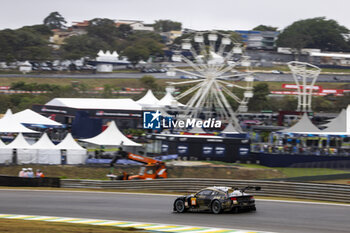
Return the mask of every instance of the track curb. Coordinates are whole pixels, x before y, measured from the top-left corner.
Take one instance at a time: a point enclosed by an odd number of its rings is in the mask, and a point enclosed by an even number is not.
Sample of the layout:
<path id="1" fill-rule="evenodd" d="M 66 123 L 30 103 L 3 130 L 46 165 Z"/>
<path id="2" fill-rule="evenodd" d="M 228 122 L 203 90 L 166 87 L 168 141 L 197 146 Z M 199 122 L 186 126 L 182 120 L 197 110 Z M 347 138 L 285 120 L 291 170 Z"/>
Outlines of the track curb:
<path id="1" fill-rule="evenodd" d="M 114 220 L 92 219 L 83 218 L 63 217 L 49 216 L 27 215 L 1 214 L 0 215 L 0 219 L 7 219 L 28 220 L 43 221 L 50 222 L 67 223 L 84 224 L 104 226 L 125 227 L 130 227 L 142 230 L 156 232 L 181 233 L 270 233 L 265 231 L 256 231 L 239 229 L 217 228 L 194 226 L 178 225 L 170 224 L 150 223 L 140 222 L 126 221 Z"/>

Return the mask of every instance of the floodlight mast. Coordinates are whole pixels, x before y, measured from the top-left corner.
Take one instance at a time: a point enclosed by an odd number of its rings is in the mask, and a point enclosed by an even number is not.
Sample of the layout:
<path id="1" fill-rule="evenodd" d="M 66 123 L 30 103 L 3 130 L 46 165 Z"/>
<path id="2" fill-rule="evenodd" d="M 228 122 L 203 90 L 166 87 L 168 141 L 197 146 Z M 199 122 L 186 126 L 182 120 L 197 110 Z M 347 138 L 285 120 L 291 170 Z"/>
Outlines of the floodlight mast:
<path id="1" fill-rule="evenodd" d="M 303 62 L 296 61 L 292 61 L 287 63 L 289 68 L 292 72 L 293 77 L 295 82 L 297 86 L 298 96 L 298 104 L 297 111 L 307 112 L 311 112 L 312 110 L 311 106 L 312 100 L 312 96 L 314 88 L 314 85 L 321 70 L 320 68 L 311 64 Z M 308 79 L 312 79 L 311 80 L 308 85 Z"/>
<path id="2" fill-rule="evenodd" d="M 177 71 L 197 78 L 193 80 L 178 82 L 169 82 L 170 85 L 177 85 L 196 84 L 176 97 L 177 100 L 181 99 L 188 95 L 193 94 L 186 105 L 183 116 L 193 118 L 200 118 L 202 117 L 219 119 L 227 123 L 233 123 L 237 130 L 242 131 L 234 111 L 226 98 L 227 95 L 239 104 L 237 112 L 247 112 L 249 99 L 253 97 L 253 80 L 252 73 L 249 69 L 250 65 L 249 57 L 245 56 L 241 56 L 239 60 L 235 62 L 231 60 L 235 54 L 242 54 L 242 44 L 236 41 L 228 35 L 219 33 L 215 31 L 199 32 L 195 34 L 193 40 L 189 39 L 184 39 L 181 48 L 191 53 L 194 59 L 193 61 L 184 56 L 180 51 L 175 52 L 171 60 L 178 62 L 183 61 L 191 67 L 194 71 L 185 70 L 171 66 L 167 74 L 174 77 Z M 239 97 L 226 87 L 243 89 L 244 93 L 242 98 Z M 237 81 L 237 78 L 242 78 L 247 85 L 243 86 L 229 82 L 231 81 Z M 235 69 L 238 65 L 247 68 L 246 72 L 240 72 Z M 206 38 L 209 43 L 209 48 L 205 44 Z"/>

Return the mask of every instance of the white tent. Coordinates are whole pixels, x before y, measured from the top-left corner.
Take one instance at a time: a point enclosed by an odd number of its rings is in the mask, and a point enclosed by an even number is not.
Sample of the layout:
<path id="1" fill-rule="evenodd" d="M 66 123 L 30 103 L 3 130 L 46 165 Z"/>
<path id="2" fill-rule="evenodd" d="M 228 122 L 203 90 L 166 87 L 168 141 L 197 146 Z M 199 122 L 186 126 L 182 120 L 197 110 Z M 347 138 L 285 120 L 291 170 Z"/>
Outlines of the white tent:
<path id="1" fill-rule="evenodd" d="M 17 163 L 22 164 L 38 163 L 37 162 L 37 155 L 36 150 L 31 149 L 31 148 L 30 144 L 26 141 L 22 134 L 23 133 L 19 133 L 15 139 L 5 147 L 8 148 L 12 150 L 15 149 L 17 150 Z"/>
<path id="2" fill-rule="evenodd" d="M 346 116 L 347 118 L 346 110 L 343 109 L 337 117 L 333 119 L 328 123 L 323 126 L 327 126 L 328 127 L 321 132 L 345 132 L 346 128 Z"/>
<path id="3" fill-rule="evenodd" d="M 137 110 L 141 111 L 142 109 L 141 105 L 137 104 L 134 100 L 128 98 L 124 99 L 109 99 L 87 98 L 55 98 L 45 104 L 48 106 L 52 106 L 65 107 L 80 109 L 97 109 L 120 110 Z"/>
<path id="4" fill-rule="evenodd" d="M 278 131 L 278 132 L 283 133 L 293 133 L 302 134 L 306 134 L 311 133 L 309 134 L 321 132 L 321 130 L 316 127 L 311 121 L 307 115 L 306 112 L 299 121 L 291 127 L 289 128 Z"/>
<path id="5" fill-rule="evenodd" d="M 62 150 L 66 150 L 67 160 L 67 164 L 84 164 L 87 157 L 87 150 L 80 146 L 74 139 L 70 133 L 68 133 L 64 139 L 56 146 L 56 148 Z"/>
<path id="6" fill-rule="evenodd" d="M 159 105 L 164 106 L 172 106 L 176 107 L 181 106 L 186 106 L 182 104 L 175 99 L 170 92 L 167 91 L 166 95 L 159 101 Z"/>
<path id="7" fill-rule="evenodd" d="M 137 101 L 135 101 L 143 107 L 158 107 L 160 106 L 160 102 L 154 95 L 152 91 L 152 90 L 149 89 L 145 95 L 140 99 Z"/>
<path id="8" fill-rule="evenodd" d="M 27 109 L 20 112 L 13 114 L 12 117 L 22 124 L 26 124 L 34 126 L 37 125 L 51 126 L 58 127 L 62 126 L 62 124 L 52 120 L 44 116 L 29 109 Z"/>
<path id="9" fill-rule="evenodd" d="M 39 133 L 35 131 L 28 128 L 24 126 L 14 118 L 13 119 L 13 115 L 10 109 L 9 108 L 3 118 L 0 119 L 0 133 Z"/>
<path id="10" fill-rule="evenodd" d="M 106 129 L 98 135 L 94 137 L 86 139 L 79 139 L 82 141 L 98 145 L 111 146 L 118 146 L 122 144 L 124 146 L 142 146 L 139 144 L 134 142 L 121 133 L 119 129 L 117 127 L 114 121 L 112 121 L 108 127 L 107 129 Z"/>
<path id="11" fill-rule="evenodd" d="M 60 151 L 56 146 L 49 138 L 45 132 L 41 137 L 36 143 L 31 146 L 31 149 L 36 149 L 37 157 L 37 163 L 42 164 L 61 164 L 61 155 Z"/>
<path id="12" fill-rule="evenodd" d="M 342 111 L 337 117 L 327 124 L 328 126 L 327 128 L 321 131 L 320 135 L 350 135 L 350 106 L 349 104 L 346 110 L 347 111 Z"/>
<path id="13" fill-rule="evenodd" d="M 206 134 L 206 132 L 200 127 L 196 127 L 192 128 L 189 132 L 189 133 L 198 134 Z"/>
<path id="14" fill-rule="evenodd" d="M 240 134 L 230 122 L 221 133 L 224 134 Z"/>
<path id="15" fill-rule="evenodd" d="M 0 138 L 0 164 L 7 163 L 13 162 L 12 161 L 12 150 L 11 148 L 7 148 L 6 146 Z"/>

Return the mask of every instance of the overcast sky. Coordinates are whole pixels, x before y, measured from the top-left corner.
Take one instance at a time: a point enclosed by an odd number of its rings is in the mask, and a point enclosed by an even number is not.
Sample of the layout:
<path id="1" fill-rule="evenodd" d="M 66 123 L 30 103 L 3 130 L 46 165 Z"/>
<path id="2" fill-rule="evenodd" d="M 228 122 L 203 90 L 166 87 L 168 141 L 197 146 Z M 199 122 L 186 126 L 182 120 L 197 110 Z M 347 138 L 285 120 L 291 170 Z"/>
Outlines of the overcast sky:
<path id="1" fill-rule="evenodd" d="M 290 0 L 286 1 L 282 0 L 250 0 L 246 1 L 238 0 L 0 0 L 0 29 L 9 28 L 15 29 L 27 25 L 40 24 L 43 20 L 50 12 L 57 11 L 64 17 L 69 24 L 73 21 L 81 21 L 85 19 L 101 18 L 142 20 L 146 23 L 152 23 L 156 20 L 161 19 L 168 19 L 184 23 L 182 27 L 200 30 L 218 29 L 231 30 L 249 30 L 260 24 L 270 25 L 282 29 L 297 20 L 322 16 L 338 21 L 340 24 L 350 28 L 350 1 L 346 0 Z"/>

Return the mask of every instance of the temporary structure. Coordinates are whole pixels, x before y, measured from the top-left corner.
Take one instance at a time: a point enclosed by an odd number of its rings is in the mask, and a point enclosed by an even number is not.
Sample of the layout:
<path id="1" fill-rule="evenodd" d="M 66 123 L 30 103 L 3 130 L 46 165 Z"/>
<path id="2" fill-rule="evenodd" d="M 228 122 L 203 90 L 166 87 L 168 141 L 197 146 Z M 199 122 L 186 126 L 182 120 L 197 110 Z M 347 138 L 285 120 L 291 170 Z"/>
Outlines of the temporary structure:
<path id="1" fill-rule="evenodd" d="M 31 146 L 31 149 L 35 149 L 36 150 L 37 158 L 37 163 L 42 164 L 61 164 L 61 155 L 60 151 L 56 146 L 49 138 L 45 132 L 41 137 L 36 143 Z"/>
<path id="2" fill-rule="evenodd" d="M 167 91 L 166 95 L 159 101 L 159 105 L 162 106 L 171 106 L 175 107 L 182 106 L 186 106 L 182 104 L 175 99 L 169 91 Z"/>
<path id="3" fill-rule="evenodd" d="M 196 134 L 206 134 L 206 132 L 200 127 L 196 127 L 192 128 L 189 132 L 189 133 Z"/>
<path id="4" fill-rule="evenodd" d="M 82 141 L 98 145 L 111 146 L 121 146 L 119 145 L 128 146 L 142 146 L 139 144 L 134 142 L 121 133 L 113 120 L 108 127 L 107 129 L 106 129 L 98 135 L 94 137 L 86 139 L 79 139 Z"/>
<path id="5" fill-rule="evenodd" d="M 10 109 L 9 108 L 3 118 L 0 119 L 0 133 L 39 133 L 35 131 L 28 128 L 24 126 L 18 121 L 14 118 L 13 119 L 13 115 Z"/>
<path id="6" fill-rule="evenodd" d="M 12 150 L 11 148 L 7 148 L 6 146 L 0 138 L 0 164 L 7 163 L 8 163 L 12 162 L 12 158 L 13 154 L 12 155 Z"/>
<path id="7" fill-rule="evenodd" d="M 62 124 L 52 120 L 33 111 L 29 109 L 27 109 L 20 112 L 13 114 L 12 117 L 19 122 L 26 125 L 30 126 L 34 126 L 40 127 L 44 126 L 49 127 L 60 127 L 63 125 Z"/>
<path id="8" fill-rule="evenodd" d="M 328 127 L 321 132 L 345 132 L 346 130 L 346 116 L 347 118 L 346 110 L 343 109 L 337 117 L 333 119 L 328 123 L 325 125 L 323 125 Z"/>
<path id="9" fill-rule="evenodd" d="M 135 101 L 143 107 L 158 107 L 160 106 L 160 102 L 154 95 L 152 91 L 152 90 L 149 89 L 145 95 L 140 99 L 137 101 Z"/>
<path id="10" fill-rule="evenodd" d="M 87 150 L 79 145 L 74 139 L 70 133 L 68 133 L 64 139 L 56 146 L 56 148 L 62 150 L 66 150 L 67 162 L 67 164 L 84 164 L 87 157 Z"/>
<path id="11" fill-rule="evenodd" d="M 316 127 L 311 121 L 308 117 L 306 113 L 305 113 L 299 121 L 291 127 L 289 128 L 278 131 L 278 132 L 283 133 L 293 133 L 300 134 L 317 133 L 322 131 Z"/>
<path id="12" fill-rule="evenodd" d="M 327 124 L 328 126 L 327 128 L 322 131 L 321 131 L 320 135 L 350 135 L 350 106 L 349 104 L 346 110 L 347 111 L 342 111 L 338 116 L 329 123 Z"/>
<path id="13" fill-rule="evenodd" d="M 230 122 L 226 127 L 221 133 L 224 134 L 240 134 Z"/>
<path id="14" fill-rule="evenodd" d="M 142 107 L 133 100 L 129 98 L 123 99 L 109 99 L 89 98 L 55 98 L 44 105 L 49 106 L 65 107 L 79 109 L 98 109 L 119 110 L 137 110 L 141 111 Z"/>
<path id="15" fill-rule="evenodd" d="M 23 133 L 19 133 L 15 139 L 5 147 L 8 148 L 12 150 L 16 149 L 17 155 L 17 163 L 22 164 L 38 163 L 37 162 L 37 155 L 36 150 L 31 149 L 31 148 L 30 144 L 26 141 L 22 134 Z"/>

